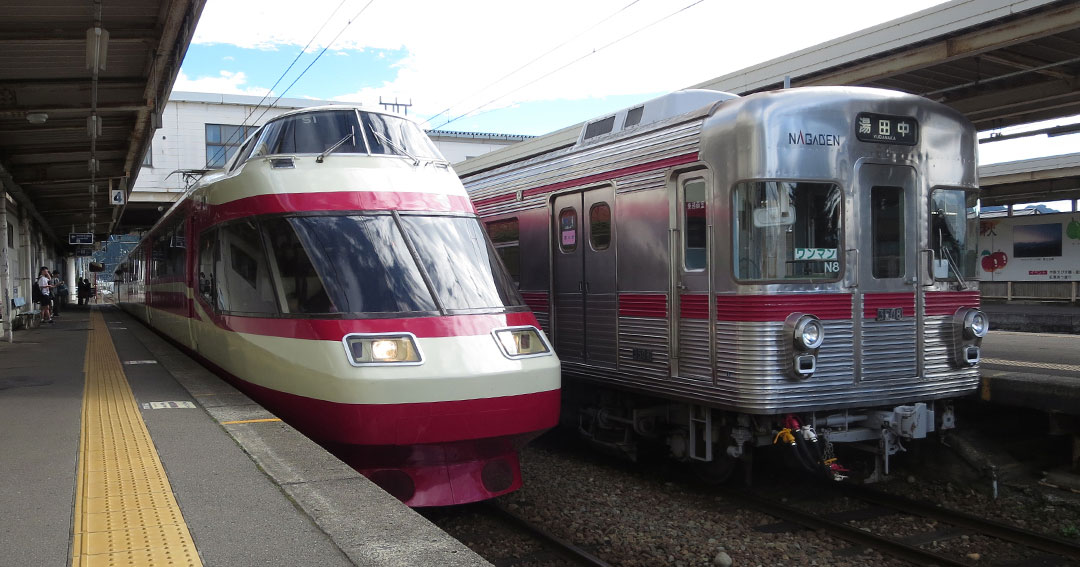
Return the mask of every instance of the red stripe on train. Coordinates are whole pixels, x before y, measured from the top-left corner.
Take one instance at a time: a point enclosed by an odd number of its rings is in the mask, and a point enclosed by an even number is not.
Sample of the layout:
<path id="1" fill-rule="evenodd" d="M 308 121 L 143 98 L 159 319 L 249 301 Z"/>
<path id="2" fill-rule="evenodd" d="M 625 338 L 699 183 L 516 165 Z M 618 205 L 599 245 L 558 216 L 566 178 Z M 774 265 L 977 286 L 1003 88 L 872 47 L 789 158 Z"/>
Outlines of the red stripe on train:
<path id="1" fill-rule="evenodd" d="M 979 307 L 981 302 L 981 297 L 980 292 L 976 291 L 970 292 L 929 292 L 925 293 L 925 315 L 932 316 L 952 315 L 961 307 Z"/>
<path id="2" fill-rule="evenodd" d="M 903 308 L 903 317 L 914 317 L 915 313 L 915 296 L 913 292 L 907 293 L 883 293 L 865 294 L 863 297 L 863 311 L 864 318 L 869 318 L 873 319 L 877 317 L 877 310 L 880 308 Z"/>
<path id="3" fill-rule="evenodd" d="M 532 311 L 545 313 L 549 312 L 549 296 L 547 292 L 521 292 L 520 294 L 523 300 L 529 307 Z"/>
<path id="4" fill-rule="evenodd" d="M 624 317 L 647 317 L 666 318 L 668 313 L 667 306 L 667 294 L 627 294 L 619 294 L 619 316 Z"/>
<path id="5" fill-rule="evenodd" d="M 709 319 L 709 294 L 680 294 L 680 317 L 686 319 Z"/>
<path id="6" fill-rule="evenodd" d="M 292 193 L 252 196 L 209 207 L 209 224 L 213 225 L 225 221 L 254 215 L 306 211 L 394 210 L 475 213 L 475 209 L 467 197 L 432 193 L 408 193 L 384 191 L 335 191 L 331 192 Z"/>
<path id="7" fill-rule="evenodd" d="M 698 153 L 690 153 L 600 173 L 584 177 L 568 180 L 533 188 L 523 191 L 523 196 L 527 197 L 552 192 L 566 188 L 609 180 L 629 175 L 691 163 L 699 160 Z M 514 193 L 510 193 L 477 200 L 474 202 L 477 208 L 509 200 L 514 198 Z"/>
<path id="8" fill-rule="evenodd" d="M 398 404 L 350 404 L 313 399 L 263 387 L 245 381 L 240 388 L 309 437 L 347 444 L 370 445 L 404 445 L 438 443 L 487 438 L 543 431 L 556 425 L 559 413 L 560 389 L 523 395 L 451 401 Z"/>
<path id="9" fill-rule="evenodd" d="M 788 294 L 786 295 L 717 295 L 717 319 L 721 321 L 740 321 L 751 322 L 782 321 L 793 312 L 798 312 L 815 315 L 824 320 L 852 319 L 852 296 L 848 294 Z"/>

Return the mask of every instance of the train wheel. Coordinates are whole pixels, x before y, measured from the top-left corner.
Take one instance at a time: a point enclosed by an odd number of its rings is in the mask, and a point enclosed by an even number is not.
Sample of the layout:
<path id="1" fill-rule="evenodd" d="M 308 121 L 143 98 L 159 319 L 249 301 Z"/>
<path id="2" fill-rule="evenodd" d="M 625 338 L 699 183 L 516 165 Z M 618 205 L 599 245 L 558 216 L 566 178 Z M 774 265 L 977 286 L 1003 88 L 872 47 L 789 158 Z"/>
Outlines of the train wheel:
<path id="1" fill-rule="evenodd" d="M 715 458 L 712 462 L 698 462 L 694 464 L 694 472 L 698 479 L 708 484 L 717 485 L 727 482 L 736 468 L 738 460 L 727 455 Z"/>

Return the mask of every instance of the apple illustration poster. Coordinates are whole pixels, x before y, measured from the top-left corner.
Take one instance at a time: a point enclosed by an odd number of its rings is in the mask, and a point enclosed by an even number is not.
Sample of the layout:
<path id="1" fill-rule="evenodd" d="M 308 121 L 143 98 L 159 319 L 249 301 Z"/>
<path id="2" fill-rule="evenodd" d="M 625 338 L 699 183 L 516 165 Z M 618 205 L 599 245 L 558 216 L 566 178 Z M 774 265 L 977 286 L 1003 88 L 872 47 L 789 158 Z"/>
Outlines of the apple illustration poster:
<path id="1" fill-rule="evenodd" d="M 980 279 L 984 281 L 1080 281 L 1080 213 L 1055 214 L 1031 215 L 980 219 L 979 230 Z"/>

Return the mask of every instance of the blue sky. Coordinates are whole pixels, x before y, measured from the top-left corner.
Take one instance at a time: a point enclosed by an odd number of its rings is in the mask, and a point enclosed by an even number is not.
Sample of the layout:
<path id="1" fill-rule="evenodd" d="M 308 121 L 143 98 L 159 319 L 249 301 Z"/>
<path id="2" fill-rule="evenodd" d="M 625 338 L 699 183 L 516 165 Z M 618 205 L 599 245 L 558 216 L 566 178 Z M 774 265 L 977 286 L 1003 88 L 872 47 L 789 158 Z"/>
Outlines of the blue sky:
<path id="1" fill-rule="evenodd" d="M 353 101 L 375 106 L 379 97 L 413 101 L 409 114 L 425 120 L 447 109 L 456 120 L 445 129 L 538 135 L 881 23 L 936 4 L 940 0 L 909 0 L 903 3 L 829 0 L 830 10 L 822 10 L 819 2 L 772 0 L 743 3 L 720 0 L 549 0 L 541 4 L 506 0 L 305 0 L 302 10 L 288 0 L 208 0 L 174 90 L 263 95 L 310 40 L 310 47 L 273 92 L 280 95 L 325 45 L 331 47 L 284 96 Z M 447 119 L 435 117 L 427 127 L 440 126 Z"/>
<path id="2" fill-rule="evenodd" d="M 466 131 L 539 135 L 896 19 L 938 4 L 941 0 L 813 0 L 758 0 L 752 3 L 723 0 L 549 0 L 541 4 L 507 0 L 305 0 L 300 9 L 293 0 L 208 0 L 174 90 L 263 96 L 306 45 L 308 49 L 273 90 L 276 96 L 357 102 L 378 108 L 379 98 L 413 102 L 408 114 L 428 122 L 424 127 Z M 1080 134 L 1055 138 L 1038 137 L 981 145 L 981 163 L 988 163 L 1080 151 Z M 286 89 L 327 45 L 327 52 L 285 93 Z M 449 116 L 456 120 L 443 126 Z"/>

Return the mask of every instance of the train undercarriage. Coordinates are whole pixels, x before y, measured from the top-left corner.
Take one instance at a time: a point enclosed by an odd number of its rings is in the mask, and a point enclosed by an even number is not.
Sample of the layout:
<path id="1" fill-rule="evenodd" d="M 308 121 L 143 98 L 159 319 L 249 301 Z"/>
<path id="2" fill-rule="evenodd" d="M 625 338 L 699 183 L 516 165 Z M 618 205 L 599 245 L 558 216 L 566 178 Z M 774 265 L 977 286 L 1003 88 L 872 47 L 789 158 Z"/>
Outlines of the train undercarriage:
<path id="1" fill-rule="evenodd" d="M 724 482 L 741 464 L 748 477 L 755 451 L 773 450 L 786 465 L 810 474 L 839 481 L 848 478 L 850 471 L 838 459 L 834 448 L 841 446 L 855 449 L 873 459 L 873 467 L 862 476 L 865 482 L 881 481 L 890 473 L 890 457 L 907 450 L 905 444 L 956 426 L 952 404 L 947 401 L 920 402 L 883 408 L 860 408 L 761 415 L 731 412 L 705 406 L 616 390 L 578 390 L 571 381 L 564 390 L 564 426 L 570 419 L 582 438 L 606 452 L 636 461 L 646 457 L 666 456 L 677 461 L 694 464 L 705 480 Z"/>

